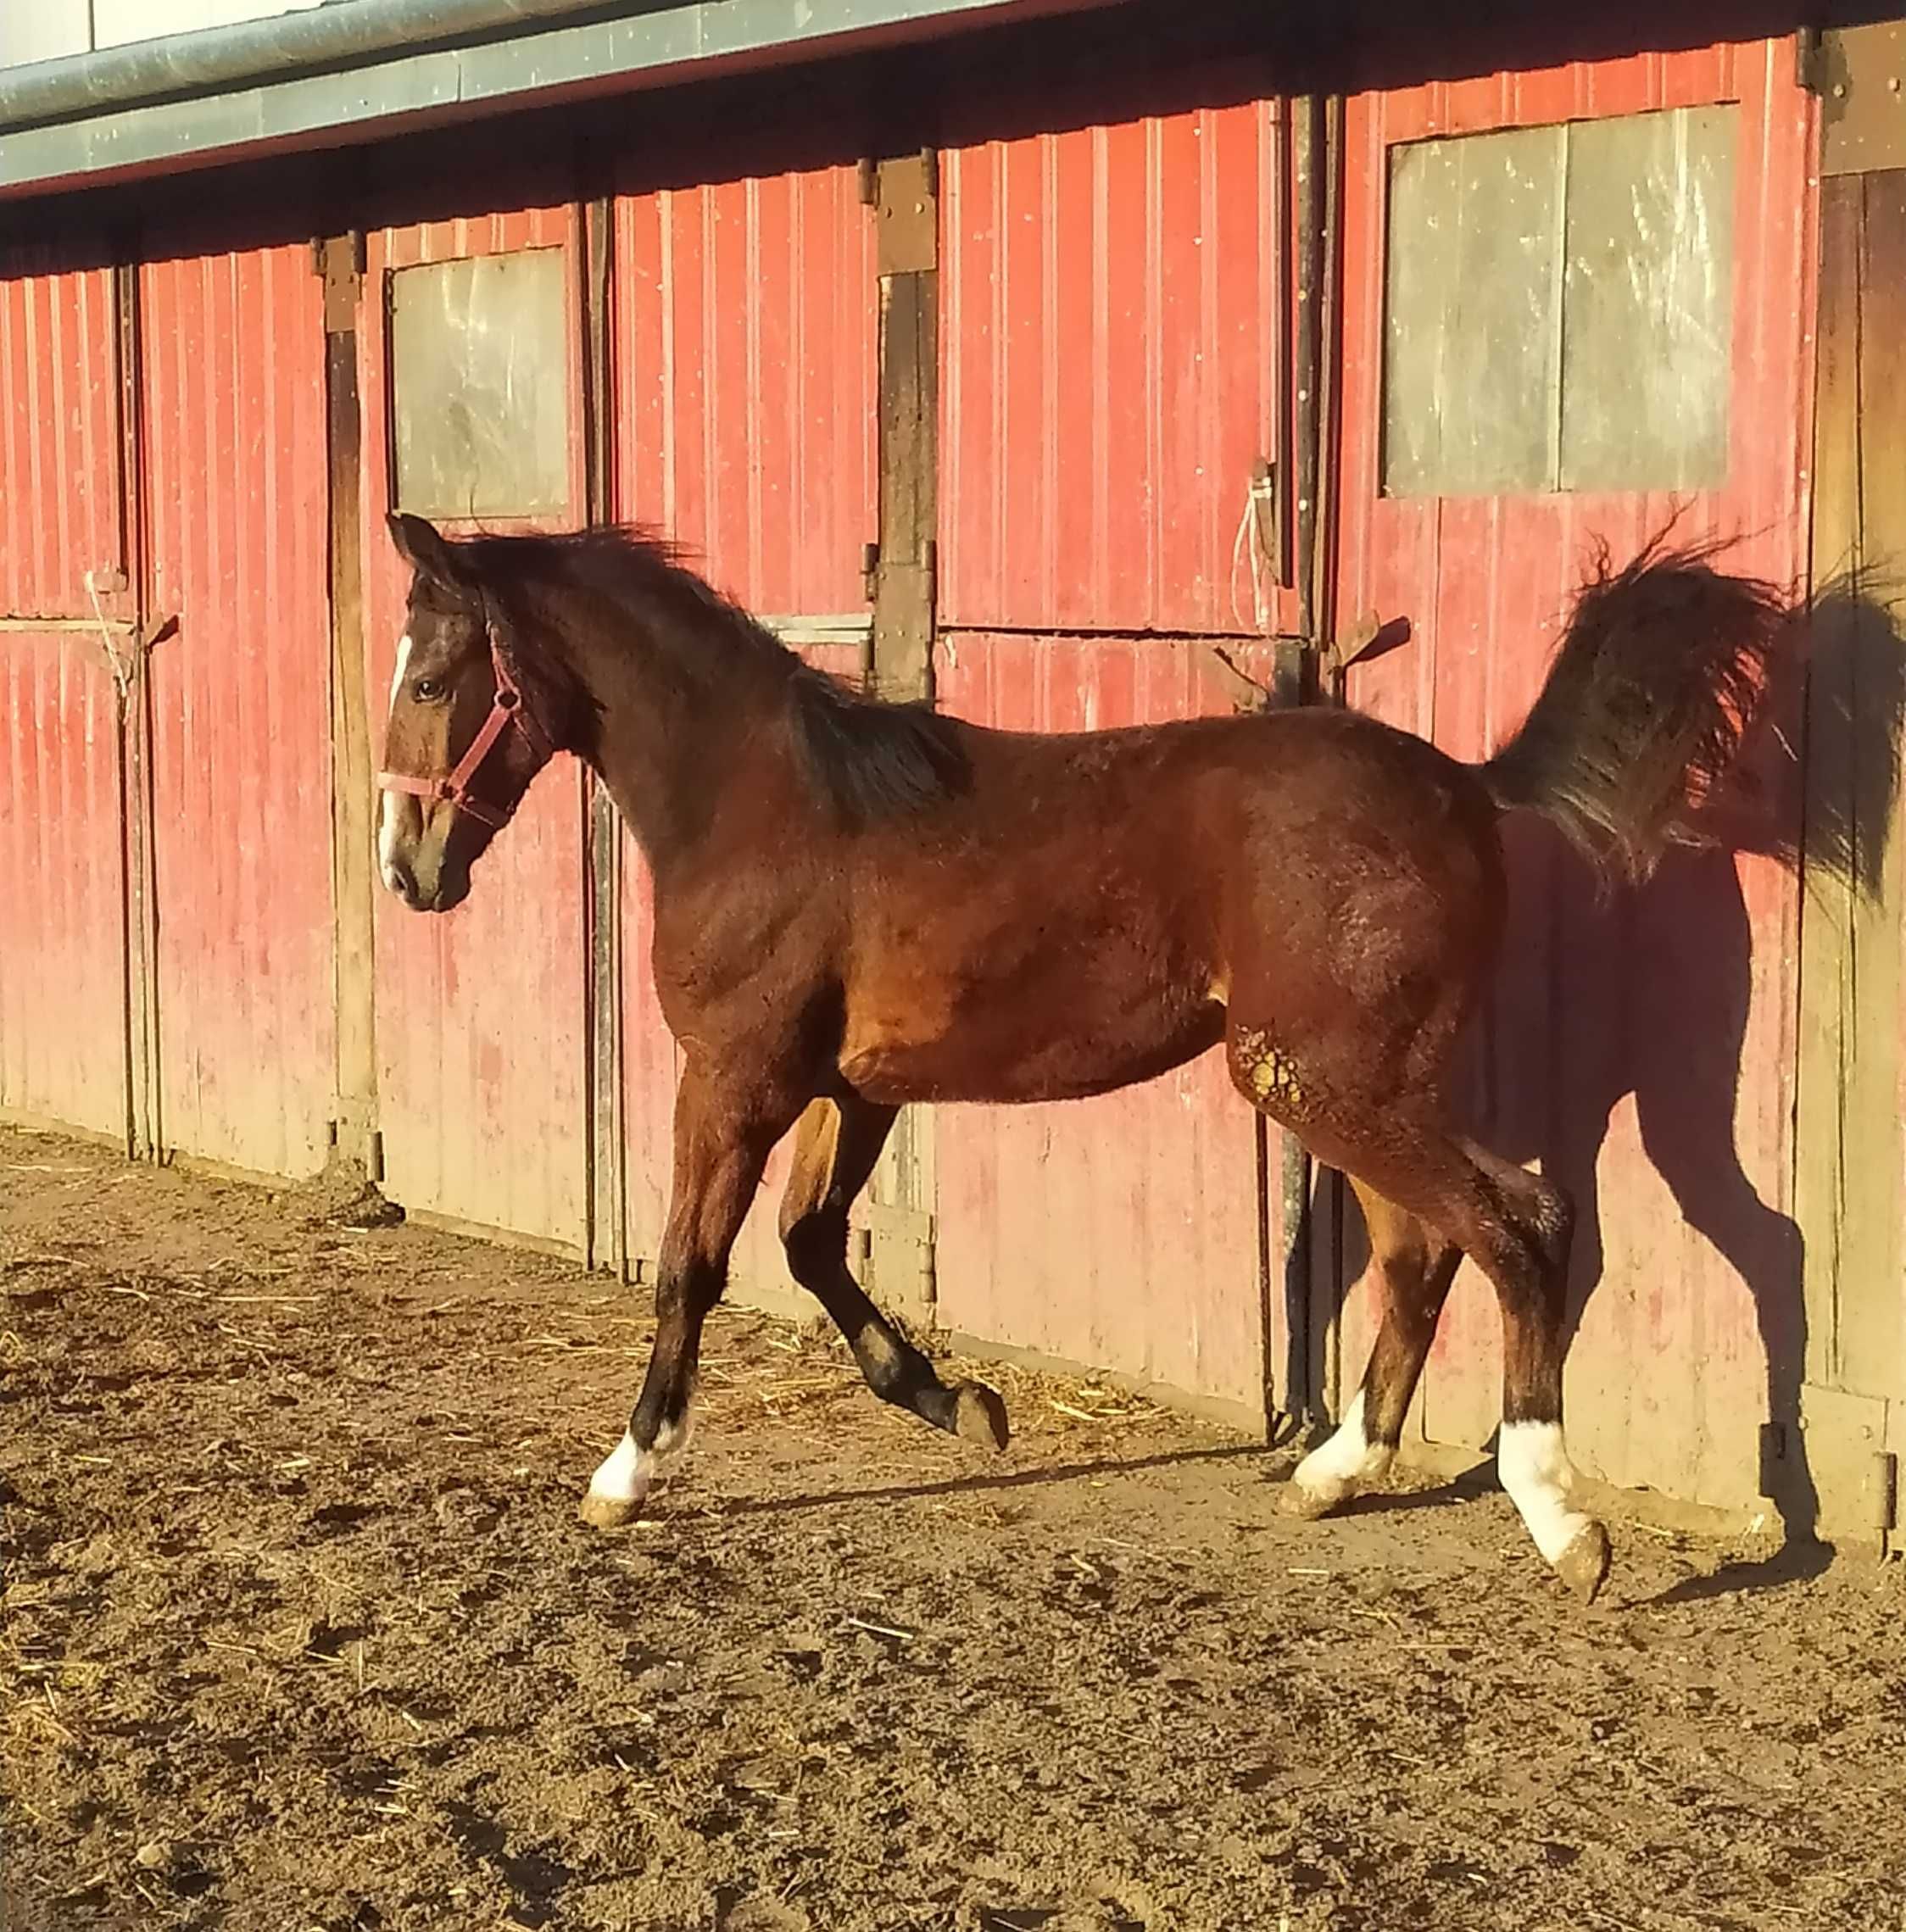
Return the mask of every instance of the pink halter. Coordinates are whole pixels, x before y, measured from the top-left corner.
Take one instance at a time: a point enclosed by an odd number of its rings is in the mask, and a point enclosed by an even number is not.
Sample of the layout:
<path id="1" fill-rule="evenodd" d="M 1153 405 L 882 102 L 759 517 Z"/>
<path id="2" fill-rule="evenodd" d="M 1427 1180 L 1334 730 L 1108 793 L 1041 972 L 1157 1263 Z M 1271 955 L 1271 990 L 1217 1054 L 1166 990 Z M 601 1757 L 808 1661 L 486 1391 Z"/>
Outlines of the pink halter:
<path id="1" fill-rule="evenodd" d="M 439 778 L 384 771 L 378 773 L 380 788 L 434 802 L 444 802 L 493 830 L 504 827 L 521 800 L 522 791 L 501 811 L 476 799 L 471 788 L 475 778 L 497 743 L 512 725 L 521 731 L 536 757 L 537 771 L 553 757 L 555 748 L 545 731 L 536 722 L 510 667 L 498 624 L 492 616 L 486 626 L 495 676 L 495 690 L 489 714 L 449 774 Z"/>

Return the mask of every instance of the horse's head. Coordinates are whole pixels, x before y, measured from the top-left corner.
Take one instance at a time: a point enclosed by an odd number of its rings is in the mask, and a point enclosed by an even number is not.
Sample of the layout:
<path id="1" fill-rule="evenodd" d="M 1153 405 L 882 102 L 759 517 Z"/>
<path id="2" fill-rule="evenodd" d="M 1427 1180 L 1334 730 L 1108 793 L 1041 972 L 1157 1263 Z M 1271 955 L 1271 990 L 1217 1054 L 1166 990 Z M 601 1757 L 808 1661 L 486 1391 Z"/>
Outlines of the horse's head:
<path id="1" fill-rule="evenodd" d="M 377 854 L 383 883 L 414 910 L 447 912 L 467 897 L 473 864 L 510 816 L 555 747 L 544 692 L 527 677 L 516 636 L 493 594 L 471 567 L 468 546 L 448 541 L 423 518 L 399 515 L 389 519 L 393 540 L 413 571 L 404 631 L 398 640 L 380 778 L 382 793 Z"/>

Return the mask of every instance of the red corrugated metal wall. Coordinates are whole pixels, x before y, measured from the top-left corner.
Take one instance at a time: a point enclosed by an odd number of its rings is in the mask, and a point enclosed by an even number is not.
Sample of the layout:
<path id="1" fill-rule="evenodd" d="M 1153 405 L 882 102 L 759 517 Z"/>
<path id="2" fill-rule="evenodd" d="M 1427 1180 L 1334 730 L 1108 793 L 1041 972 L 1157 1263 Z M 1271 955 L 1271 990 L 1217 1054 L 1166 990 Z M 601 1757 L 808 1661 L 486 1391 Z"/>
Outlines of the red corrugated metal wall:
<path id="1" fill-rule="evenodd" d="M 758 614 L 815 618 L 865 612 L 860 548 L 874 530 L 876 298 L 871 225 L 853 169 L 837 166 L 687 188 L 637 189 L 617 198 L 615 214 L 616 515 L 671 534 L 719 587 Z M 652 1259 L 666 1213 L 676 1055 L 654 998 L 649 877 L 632 840 L 623 864 L 625 1104 L 630 1253 Z M 744 1290 L 786 1284 L 774 1216 L 789 1155 L 777 1151 L 734 1256 L 733 1274 Z M 857 676 L 860 650 L 850 644 L 805 649 L 828 669 Z"/>
<path id="2" fill-rule="evenodd" d="M 582 767 L 565 757 L 541 775 L 507 830 L 481 860 L 471 898 L 445 916 L 420 916 L 377 892 L 376 988 L 380 1108 L 387 1189 L 407 1207 L 579 1249 L 584 1243 L 588 1199 L 586 910 Z M 545 246 L 578 248 L 573 208 L 545 207 L 376 231 L 370 237 L 360 346 L 360 392 L 365 398 L 364 596 L 373 743 L 380 744 L 409 578 L 387 535 L 389 485 L 384 291 L 387 271 L 409 264 Z M 572 522 L 582 521 L 582 437 L 576 435 Z"/>
<path id="3" fill-rule="evenodd" d="M 113 684 L 101 637 L 77 625 L 92 614 L 85 573 L 125 567 L 120 518 L 121 434 L 113 346 L 116 312 L 109 270 L 34 271 L 27 262 L 0 256 L 0 1110 L 120 1135 L 126 1128 L 125 969 L 118 724 Z M 109 594 L 103 601 L 109 616 L 124 615 L 129 600 Z"/>
<path id="4" fill-rule="evenodd" d="M 1767 1411 L 1757 1299 L 1777 1325 L 1794 1320 L 1800 1294 L 1797 1241 L 1791 1225 L 1791 1122 L 1797 906 L 1794 881 L 1770 862 L 1712 854 L 1675 860 L 1651 891 L 1597 910 L 1579 871 L 1520 827 L 1511 834 L 1516 889 L 1508 963 L 1493 1005 L 1486 1060 L 1493 1143 L 1519 1157 L 1541 1156 L 1583 1200 L 1576 1294 L 1593 1283 L 1570 1361 L 1571 1435 L 1579 1460 L 1595 1474 L 1715 1503 L 1742 1504 L 1757 1493 L 1757 1422 Z M 1791 41 L 1555 69 L 1353 98 L 1348 110 L 1340 609 L 1410 617 L 1412 644 L 1352 676 L 1351 700 L 1469 759 L 1502 743 L 1537 690 L 1568 599 L 1598 537 L 1623 560 L 1667 520 L 1670 499 L 1643 494 L 1390 498 L 1380 484 L 1387 147 L 1426 136 L 1738 100 L 1730 482 L 1685 504 L 1681 532 L 1742 534 L 1733 565 L 1793 582 L 1804 567 L 1809 334 L 1815 256 L 1808 97 L 1796 84 Z M 1431 1441 L 1481 1444 L 1499 1417 L 1500 1333 L 1492 1294 L 1467 1269 L 1445 1317 L 1421 1406 Z M 1360 1301 L 1345 1318 L 1345 1383 L 1359 1372 L 1370 1329 Z"/>
<path id="5" fill-rule="evenodd" d="M 816 615 L 865 611 L 860 551 L 873 531 L 875 298 L 872 227 L 853 168 L 836 167 L 620 195 L 614 209 L 618 515 L 651 525 L 688 548 L 715 584 L 755 613 Z"/>
<path id="6" fill-rule="evenodd" d="M 1282 338 L 1278 103 L 1261 102 L 949 148 L 943 156 L 940 620 L 959 628 L 1221 632 L 1255 629 L 1246 571 L 1233 584 L 1234 543 L 1256 460 L 1279 455 Z"/>
<path id="7" fill-rule="evenodd" d="M 0 636 L 0 893 L 5 934 L 0 944 L 0 1111 L 119 1136 L 126 1127 L 124 943 L 118 729 L 114 686 L 98 639 L 71 632 L 18 630 Z"/>
<path id="8" fill-rule="evenodd" d="M 940 1109 L 936 1125 L 939 1234 L 935 1262 L 940 1322 L 953 1331 L 1125 1374 L 1257 1411 L 1262 1402 L 1265 1350 L 1259 1280 L 1260 1214 L 1265 1211 L 1251 1111 L 1232 1088 L 1220 1054 L 1213 1051 L 1156 1082 L 1094 1100 L 1043 1106 Z M 1201 643 L 1127 638 L 1067 639 L 967 633 L 942 641 L 938 674 L 943 705 L 955 714 L 1009 728 L 1063 732 L 1154 722 L 1225 709 Z M 1247 671 L 1268 677 L 1271 664 L 1246 644 L 1236 655 Z M 1281 1361 L 1281 1328 L 1271 1339 Z"/>
<path id="9" fill-rule="evenodd" d="M 1254 463 L 1284 454 L 1287 373 L 1280 108 L 1267 101 L 1177 111 L 956 142 L 941 153 L 939 684 L 946 708 L 989 722 L 1055 730 L 1180 715 L 1222 704 L 1201 639 L 1292 625 L 1290 593 L 1257 612 L 1233 549 Z M 300 1171 L 320 1159 L 332 1056 L 320 286 L 302 248 L 157 259 L 143 271 L 153 609 L 182 622 L 153 660 L 161 1095 L 167 1144 L 252 1166 Z M 1786 877 L 1756 861 L 1687 860 L 1658 899 L 1602 915 L 1566 890 L 1558 861 L 1519 854 L 1516 942 L 1491 1016 L 1496 1139 L 1589 1184 L 1601 1261 L 1571 1372 L 1578 1450 L 1599 1473 L 1729 1501 L 1748 1493 L 1762 1370 L 1755 1308 L 1799 1293 L 1787 1222 L 1795 899 Z M 1686 525 L 1753 532 L 1742 560 L 1784 578 L 1800 569 L 1813 212 L 1807 109 L 1784 44 L 1657 56 L 1353 98 L 1349 111 L 1339 609 L 1410 616 L 1415 641 L 1355 677 L 1356 700 L 1473 756 L 1500 741 L 1532 695 L 1590 534 L 1632 548 L 1669 507 L 1652 496 L 1390 500 L 1379 488 L 1385 148 L 1415 136 L 1726 99 L 1741 101 L 1730 475 Z M 625 181 L 613 218 L 615 514 L 659 526 L 754 611 L 797 619 L 865 613 L 860 546 L 875 532 L 876 282 L 872 229 L 851 166 L 802 165 L 745 176 L 686 187 Z M 1268 1216 L 1251 1116 L 1210 1059 L 1145 1089 L 1061 1109 L 946 1111 L 937 1122 L 939 1317 L 948 1327 L 1256 1407 L 1265 1356 L 1258 1262 Z M 543 777 L 456 915 L 424 920 L 378 897 L 376 998 L 387 1185 L 410 1206 L 580 1247 L 588 1200 L 586 900 L 581 775 L 566 762 Z M 0 969 L 0 1105 L 118 1129 L 124 1114 L 116 813 L 109 685 L 90 638 L 47 629 L 0 633 L 0 688 L 8 702 L 0 893 L 14 910 Z M 120 562 L 110 276 L 96 271 L 1 279 L 0 615 L 68 624 L 86 615 L 84 570 Z M 404 263 L 562 245 L 582 282 L 577 213 L 554 205 L 372 232 L 360 329 L 365 619 L 373 732 L 379 734 L 404 582 L 382 526 L 388 487 L 384 276 Z M 674 1059 L 648 975 L 647 881 L 633 851 L 622 868 L 624 1081 L 631 1251 L 653 1255 L 666 1204 Z M 1469 1280 L 1453 1300 L 1422 1411 L 1435 1440 L 1480 1440 L 1496 1417 L 1496 1316 Z M 737 1253 L 744 1281 L 783 1280 L 771 1203 L 783 1160 Z M 1344 1327 L 1353 1365 L 1367 1326 L 1354 1307 Z M 850 671 L 858 649 L 847 640 L 816 651 Z M 73 871 L 73 842 L 113 861 Z M 583 514 L 579 434 L 571 523 Z"/>
<path id="10" fill-rule="evenodd" d="M 147 531 L 153 608 L 178 626 L 149 659 L 161 1145 L 264 1172 L 308 1175 L 326 1159 L 334 1070 L 324 344 L 320 291 L 306 247 L 158 259 L 141 271 Z"/>
<path id="11" fill-rule="evenodd" d="M 1224 706 L 1202 643 L 1134 634 L 1250 632 L 1257 627 L 1247 560 L 1233 575 L 1234 545 L 1257 461 L 1279 457 L 1284 356 L 1279 105 L 1266 101 L 951 148 L 943 154 L 939 699 L 955 714 L 1002 727 L 1060 731 L 1151 721 Z M 1253 1119 L 1213 1055 L 1147 1088 L 1059 1108 L 943 1110 L 937 1127 L 939 1317 L 950 1328 L 1258 1409 L 1263 1398 L 1259 1235 L 1264 1213 Z M 1293 599 L 1272 594 L 1270 622 L 1293 621 Z"/>
<path id="12" fill-rule="evenodd" d="M 10 617 L 81 618 L 92 612 L 84 580 L 87 569 L 124 567 L 120 528 L 120 435 L 114 345 L 117 323 L 111 271 L 103 268 L 32 273 L 25 262 L 0 254 L 0 380 L 4 383 L 5 410 L 0 416 L 0 613 Z"/>

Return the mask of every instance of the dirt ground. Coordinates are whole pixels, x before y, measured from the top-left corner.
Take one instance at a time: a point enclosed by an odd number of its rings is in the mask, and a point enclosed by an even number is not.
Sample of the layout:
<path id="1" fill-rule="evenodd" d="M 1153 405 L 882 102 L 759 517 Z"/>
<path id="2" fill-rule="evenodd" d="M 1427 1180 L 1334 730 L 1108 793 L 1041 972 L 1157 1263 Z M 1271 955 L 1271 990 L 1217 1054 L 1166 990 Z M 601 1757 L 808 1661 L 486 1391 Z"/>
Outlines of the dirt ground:
<path id="1" fill-rule="evenodd" d="M 649 1522 L 607 1536 L 574 1520 L 581 1485 L 621 1429 L 649 1327 L 644 1298 L 561 1266 L 407 1227 L 354 1228 L 336 1203 L 137 1168 L 67 1143 L 0 1133 L 0 1679 L 6 1927 L 170 1926 L 335 1932 L 510 1926 L 732 1931 L 1312 1932 L 1312 1929 L 1906 1928 L 1906 1584 L 1901 1567 L 1843 1562 L 1810 1578 L 1704 1540 L 1618 1524 L 1612 1591 L 1585 1611 L 1553 1585 L 1493 1487 L 1416 1490 L 1319 1526 L 1281 1520 L 1275 1483 L 1290 1461 L 1099 1389 L 999 1371 L 1019 1434 L 1003 1458 L 939 1437 L 872 1400 L 836 1345 L 755 1316 L 722 1314 L 711 1329 L 699 1446 Z"/>

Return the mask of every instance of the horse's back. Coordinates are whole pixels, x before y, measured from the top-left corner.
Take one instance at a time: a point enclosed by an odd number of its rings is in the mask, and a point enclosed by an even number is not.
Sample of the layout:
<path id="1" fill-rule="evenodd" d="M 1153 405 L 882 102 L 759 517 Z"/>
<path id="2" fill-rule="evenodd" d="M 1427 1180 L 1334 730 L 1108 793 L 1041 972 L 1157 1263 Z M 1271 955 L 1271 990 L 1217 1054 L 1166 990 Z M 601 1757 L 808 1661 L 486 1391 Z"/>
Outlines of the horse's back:
<path id="1" fill-rule="evenodd" d="M 865 841 L 848 891 L 846 1072 L 860 1089 L 876 1098 L 1039 1099 L 1097 1090 L 1146 1076 L 1211 1044 L 1240 985 L 1279 999 L 1361 998 L 1456 966 L 1488 916 L 1487 881 L 1498 870 L 1487 799 L 1469 771 L 1421 741 L 1351 713 L 1317 711 L 1195 721 L 1090 733 L 1021 734 L 967 727 L 961 735 L 971 780 L 957 801 Z"/>

